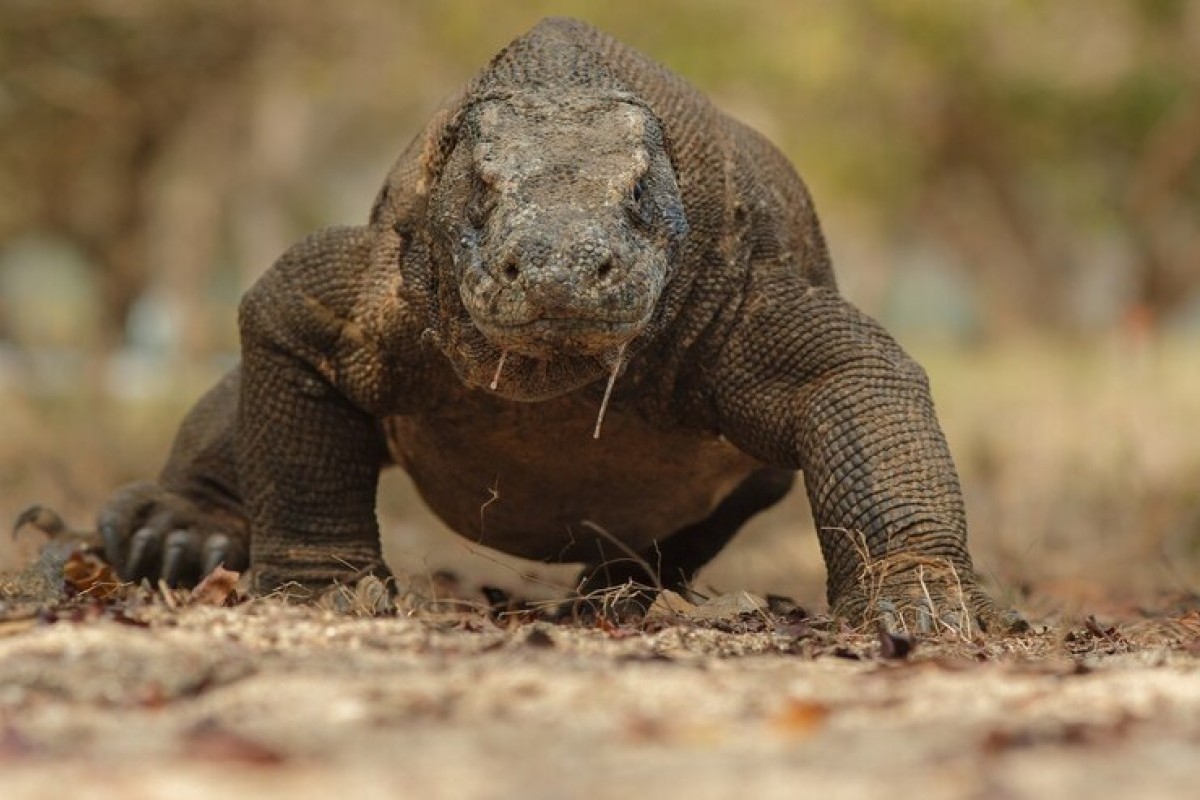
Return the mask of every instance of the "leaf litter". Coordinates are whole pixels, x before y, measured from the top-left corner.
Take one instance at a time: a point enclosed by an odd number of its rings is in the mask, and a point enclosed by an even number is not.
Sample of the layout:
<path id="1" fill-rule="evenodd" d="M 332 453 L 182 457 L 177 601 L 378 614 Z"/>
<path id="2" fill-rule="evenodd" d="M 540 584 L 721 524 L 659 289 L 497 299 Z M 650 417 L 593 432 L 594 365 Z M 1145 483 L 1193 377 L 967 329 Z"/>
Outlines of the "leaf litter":
<path id="1" fill-rule="evenodd" d="M 999 786 L 1013 780 L 1010 759 L 1033 757 L 1071 766 L 1067 753 L 1129 752 L 1130 764 L 1147 747 L 1200 739 L 1200 668 L 1195 651 L 1197 608 L 1173 608 L 1159 626 L 1147 614 L 1135 621 L 1049 620 L 1028 634 L 1006 638 L 917 637 L 879 629 L 851 630 L 784 597 L 735 593 L 693 598 L 663 591 L 638 619 L 555 617 L 510 592 L 482 586 L 460 603 L 433 602 L 403 591 L 387 608 L 378 607 L 375 586 L 360 600 L 368 611 L 291 605 L 277 598 L 247 598 L 234 571 L 219 570 L 190 592 L 122 583 L 93 556 L 82 550 L 65 559 L 57 592 L 34 607 L 0 600 L 0 762 L 34 765 L 54 752 L 92 759 L 121 748 L 153 747 L 158 756 L 140 768 L 150 770 L 185 763 L 221 763 L 262 770 L 301 761 L 335 769 L 379 748 L 381 763 L 412 772 L 436 742 L 445 742 L 447 775 L 464 747 L 483 765 L 490 764 L 486 732 L 501 724 L 531 758 L 565 744 L 600 758 L 651 744 L 679 757 L 694 751 L 789 774 L 806 759 L 774 761 L 775 747 L 807 748 L 833 771 L 844 762 L 847 776 L 864 774 L 847 759 L 870 764 L 884 786 L 897 744 L 934 773 L 951 747 Z M 695 766 L 677 771 L 672 786 L 690 786 Z M 69 711 L 71 734 L 52 721 Z M 1095 797 L 1117 796 L 1100 784 Z"/>

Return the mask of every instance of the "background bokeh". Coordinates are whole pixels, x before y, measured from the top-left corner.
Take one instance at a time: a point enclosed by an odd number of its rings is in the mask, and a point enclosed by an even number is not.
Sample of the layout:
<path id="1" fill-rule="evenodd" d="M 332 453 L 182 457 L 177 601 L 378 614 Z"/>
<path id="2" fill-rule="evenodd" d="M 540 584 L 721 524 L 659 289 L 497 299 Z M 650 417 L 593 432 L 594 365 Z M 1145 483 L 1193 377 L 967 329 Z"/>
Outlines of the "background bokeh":
<path id="1" fill-rule="evenodd" d="M 37 500 L 55 506 L 84 527 L 111 486 L 157 472 L 179 414 L 236 355 L 236 298 L 287 245 L 318 226 L 362 222 L 389 164 L 444 97 L 509 40 L 549 12 L 581 16 L 652 55 L 709 93 L 721 107 L 763 131 L 790 156 L 816 196 L 845 294 L 885 322 L 926 365 L 967 487 L 974 548 L 983 571 L 1016 602 L 1096 602 L 1155 592 L 1196 593 L 1200 572 L 1200 0 L 1160 0 L 757 2 L 658 0 L 643 3 L 199 0 L 0 0 L 0 519 Z M 766 520 L 705 576 L 714 585 L 785 591 L 819 603 L 822 571 L 800 498 Z M 402 479 L 391 477 L 384 515 L 391 556 L 417 570 L 495 568 L 420 516 Z M 26 557 L 33 541 L 0 545 L 0 566 Z"/>

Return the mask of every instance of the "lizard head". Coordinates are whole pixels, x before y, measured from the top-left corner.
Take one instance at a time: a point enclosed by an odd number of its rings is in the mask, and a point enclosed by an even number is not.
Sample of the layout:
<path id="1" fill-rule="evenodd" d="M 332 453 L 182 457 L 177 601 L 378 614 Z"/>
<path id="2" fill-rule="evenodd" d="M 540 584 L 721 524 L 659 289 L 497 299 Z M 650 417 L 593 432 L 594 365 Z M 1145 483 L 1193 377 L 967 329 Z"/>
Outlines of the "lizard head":
<path id="1" fill-rule="evenodd" d="M 643 103 L 624 93 L 568 92 L 559 95 L 510 93 L 477 101 L 463 110 L 452 147 L 435 182 L 430 186 L 427 210 L 435 284 L 437 338 L 462 379 L 516 399 L 539 399 L 567 392 L 610 372 L 626 346 L 651 329 L 672 269 L 674 251 L 689 230 L 679 189 L 659 121 Z M 501 356 L 507 362 L 497 381 Z"/>

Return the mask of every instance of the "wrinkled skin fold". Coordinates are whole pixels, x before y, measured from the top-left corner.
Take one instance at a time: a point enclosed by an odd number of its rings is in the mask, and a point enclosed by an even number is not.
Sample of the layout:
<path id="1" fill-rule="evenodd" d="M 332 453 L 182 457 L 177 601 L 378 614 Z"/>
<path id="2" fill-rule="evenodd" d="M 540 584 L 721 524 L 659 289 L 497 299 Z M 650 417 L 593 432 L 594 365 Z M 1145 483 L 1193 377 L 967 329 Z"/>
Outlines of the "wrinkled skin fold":
<path id="1" fill-rule="evenodd" d="M 651 60 L 581 22 L 551 18 L 513 42 L 438 112 L 396 162 L 365 226 L 322 230 L 289 249 L 245 296 L 239 313 L 243 360 L 188 414 L 160 480 L 122 488 L 99 516 L 108 556 L 126 577 L 192 582 L 218 561 L 251 569 L 259 590 L 311 591 L 371 574 L 385 577 L 374 510 L 380 469 L 405 468 L 428 505 L 452 530 L 475 541 L 524 557 L 584 563 L 583 592 L 631 581 L 682 589 L 754 514 L 780 500 L 802 473 L 828 569 L 828 597 L 834 611 L 858 623 L 875 620 L 919 630 L 1001 631 L 1020 624 L 981 592 L 967 549 L 963 498 L 923 372 L 882 328 L 840 297 L 811 199 L 790 164 L 761 136 L 718 111 L 703 95 Z"/>

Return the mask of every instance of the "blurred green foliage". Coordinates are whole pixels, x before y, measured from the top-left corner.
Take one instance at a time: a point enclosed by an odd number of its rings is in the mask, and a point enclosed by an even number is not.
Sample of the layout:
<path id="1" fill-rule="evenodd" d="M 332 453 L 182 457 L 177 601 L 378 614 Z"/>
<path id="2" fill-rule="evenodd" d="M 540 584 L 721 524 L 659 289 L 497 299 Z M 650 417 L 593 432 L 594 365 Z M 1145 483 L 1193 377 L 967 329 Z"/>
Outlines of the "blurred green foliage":
<path id="1" fill-rule="evenodd" d="M 967 285 L 966 307 L 974 332 L 993 337 L 1031 330 L 1086 334 L 1113 324 L 1156 325 L 1186 316 L 1200 289 L 1200 0 L 977 0 L 863 0 L 859 2 L 660 0 L 640 3 L 347 0 L 337 3 L 243 0 L 0 0 L 0 266 L 17 270 L 4 251 L 33 237 L 71 245 L 97 270 L 100 323 L 89 341 L 120 345 L 138 303 L 157 297 L 179 321 L 178 346 L 188 352 L 231 346 L 231 308 L 239 290 L 291 241 L 320 224 L 361 221 L 388 164 L 442 99 L 512 37 L 551 12 L 583 17 L 657 58 L 708 92 L 720 106 L 764 131 L 789 154 L 814 191 L 850 293 L 871 311 L 884 310 L 910 274 L 941 273 L 951 286 Z M 0 301 L 0 338 L 15 335 Z"/>

